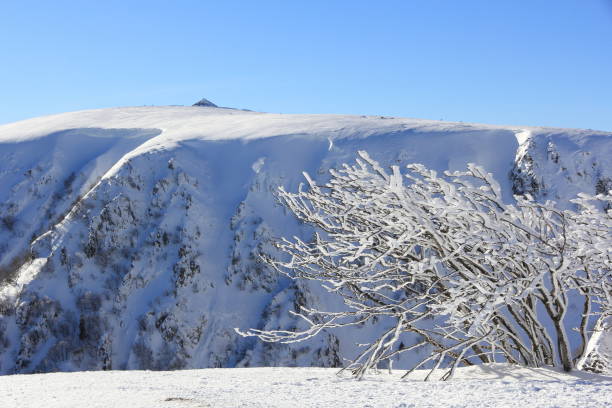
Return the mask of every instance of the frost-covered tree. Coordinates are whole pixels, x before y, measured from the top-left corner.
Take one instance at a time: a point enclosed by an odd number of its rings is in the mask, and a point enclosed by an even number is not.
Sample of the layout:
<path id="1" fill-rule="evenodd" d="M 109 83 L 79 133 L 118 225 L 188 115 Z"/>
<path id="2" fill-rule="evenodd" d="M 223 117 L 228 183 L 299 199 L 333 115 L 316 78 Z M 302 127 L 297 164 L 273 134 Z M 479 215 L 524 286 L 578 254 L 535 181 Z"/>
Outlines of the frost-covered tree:
<path id="1" fill-rule="evenodd" d="M 280 259 L 264 256 L 264 260 L 278 271 L 292 278 L 321 281 L 327 290 L 341 296 L 347 309 L 339 311 L 303 309 L 299 316 L 309 324 L 304 331 L 264 331 L 252 329 L 240 334 L 258 337 L 264 341 L 289 343 L 308 339 L 324 330 L 379 321 L 394 323 L 368 344 L 348 367 L 358 378 L 382 361 L 422 347 L 428 351 L 405 375 L 418 368 L 448 368 L 444 378 L 451 378 L 457 366 L 486 362 L 503 361 L 535 367 L 545 365 L 560 366 L 569 372 L 585 351 L 590 330 L 596 321 L 612 314 L 611 248 L 612 212 L 603 210 L 611 201 L 610 196 L 580 196 L 574 200 L 575 211 L 557 209 L 552 202 L 538 203 L 528 197 L 517 197 L 513 205 L 503 202 L 499 184 L 480 167 L 471 164 L 465 172 L 446 172 L 441 176 L 419 164 L 409 165 L 404 175 L 396 165 L 388 173 L 363 151 L 355 164 L 330 171 L 331 179 L 324 185 L 318 185 L 305 173 L 308 186 L 301 185 L 297 193 L 279 190 L 280 201 L 300 220 L 315 227 L 314 237 L 307 242 L 298 238 L 279 240 L 275 245 L 285 256 Z M 399 340 L 406 332 L 421 339 L 408 347 Z"/>

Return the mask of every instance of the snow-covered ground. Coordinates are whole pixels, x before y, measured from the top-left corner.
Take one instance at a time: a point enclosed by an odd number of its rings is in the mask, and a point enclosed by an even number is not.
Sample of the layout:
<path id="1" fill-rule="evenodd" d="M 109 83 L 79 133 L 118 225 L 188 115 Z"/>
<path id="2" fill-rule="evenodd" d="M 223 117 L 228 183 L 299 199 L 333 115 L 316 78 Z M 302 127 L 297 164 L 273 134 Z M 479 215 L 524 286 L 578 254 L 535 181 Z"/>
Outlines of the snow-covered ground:
<path id="1" fill-rule="evenodd" d="M 386 372 L 370 375 L 362 381 L 338 377 L 336 369 L 314 368 L 254 368 L 208 369 L 163 372 L 143 371 L 118 371 L 17 375 L 0 377 L 0 407 L 32 407 L 59 408 L 80 407 L 95 408 L 127 407 L 131 408 L 148 407 L 308 407 L 500 407 L 609 407 L 612 400 L 612 378 L 576 372 L 568 374 L 548 369 L 527 369 L 498 364 L 497 365 L 461 368 L 454 379 L 446 382 L 434 381 L 424 382 L 420 381 L 428 371 L 414 372 L 408 380 L 400 380 L 402 372 L 397 371 L 390 375 Z"/>

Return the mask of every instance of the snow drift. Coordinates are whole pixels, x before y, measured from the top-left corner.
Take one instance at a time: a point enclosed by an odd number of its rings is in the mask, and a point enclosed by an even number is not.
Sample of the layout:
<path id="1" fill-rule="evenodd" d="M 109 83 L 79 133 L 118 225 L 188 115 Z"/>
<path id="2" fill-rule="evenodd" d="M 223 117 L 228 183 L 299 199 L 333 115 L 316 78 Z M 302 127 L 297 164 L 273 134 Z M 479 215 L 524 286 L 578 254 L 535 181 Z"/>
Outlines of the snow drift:
<path id="1" fill-rule="evenodd" d="M 128 406 L 133 408 L 218 407 L 277 407 L 350 408 L 357 407 L 402 408 L 491 407 L 500 408 L 526 406 L 533 408 L 568 407 L 607 408 L 612 397 L 612 378 L 581 372 L 569 374 L 543 368 L 531 369 L 499 364 L 474 367 L 460 367 L 454 381 L 444 382 L 435 381 L 423 382 L 426 372 L 415 371 L 411 379 L 402 381 L 398 371 L 390 375 L 386 372 L 372 373 L 360 381 L 334 376 L 336 370 L 327 368 L 249 368 L 185 370 L 172 372 L 126 371 L 64 373 L 4 376 L 0 378 L 0 405 L 5 407 L 36 408 L 43 406 L 47 408 L 122 408 Z"/>
<path id="2" fill-rule="evenodd" d="M 12 373 L 112 369 L 165 369 L 270 365 L 339 366 L 356 353 L 356 344 L 380 328 L 367 326 L 355 331 L 330 332 L 308 342 L 291 345 L 265 344 L 238 336 L 232 328 L 292 329 L 301 324 L 286 312 L 306 305 L 329 309 L 341 306 L 317 286 L 283 279 L 258 261 L 257 253 L 272 251 L 270 240 L 279 236 L 308 236 L 309 231 L 289 216 L 276 202 L 273 193 L 279 185 L 295 191 L 305 170 L 324 181 L 328 169 L 353 160 L 358 150 L 365 150 L 382 165 L 417 163 L 439 170 L 463 170 L 470 161 L 485 167 L 501 183 L 505 200 L 513 201 L 513 194 L 530 194 L 540 200 L 553 199 L 565 207 L 578 192 L 605 193 L 612 188 L 612 134 L 597 131 L 493 126 L 367 116 L 262 114 L 210 106 L 120 108 L 68 113 L 0 126 L 0 373 Z"/>

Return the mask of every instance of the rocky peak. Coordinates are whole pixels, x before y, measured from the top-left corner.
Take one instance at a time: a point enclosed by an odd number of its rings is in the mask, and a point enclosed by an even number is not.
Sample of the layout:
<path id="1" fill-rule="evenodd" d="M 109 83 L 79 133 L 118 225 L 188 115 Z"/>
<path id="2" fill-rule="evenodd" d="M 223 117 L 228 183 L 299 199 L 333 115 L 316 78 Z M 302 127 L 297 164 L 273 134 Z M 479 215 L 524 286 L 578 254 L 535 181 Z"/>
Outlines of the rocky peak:
<path id="1" fill-rule="evenodd" d="M 193 106 L 208 107 L 218 107 L 218 106 L 207 99 L 206 98 L 202 98 L 202 99 L 195 103 Z"/>

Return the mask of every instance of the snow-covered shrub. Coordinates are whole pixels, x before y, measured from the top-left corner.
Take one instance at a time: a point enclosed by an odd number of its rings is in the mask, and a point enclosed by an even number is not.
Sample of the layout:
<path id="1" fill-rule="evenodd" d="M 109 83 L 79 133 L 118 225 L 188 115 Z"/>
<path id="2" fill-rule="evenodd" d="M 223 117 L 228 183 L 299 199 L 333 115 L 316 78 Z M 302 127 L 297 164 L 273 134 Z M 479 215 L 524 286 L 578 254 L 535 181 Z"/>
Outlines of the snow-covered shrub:
<path id="1" fill-rule="evenodd" d="M 457 366 L 487 362 L 504 361 L 535 367 L 545 365 L 560 366 L 569 372 L 584 353 L 591 328 L 597 320 L 612 314 L 611 248 L 612 212 L 603 210 L 611 200 L 610 196 L 580 196 L 574 200 L 576 211 L 557 209 L 552 202 L 537 203 L 528 196 L 517 196 L 514 204 L 503 203 L 499 184 L 480 167 L 471 164 L 464 172 L 447 172 L 441 176 L 419 164 L 409 165 L 404 175 L 397 165 L 388 173 L 363 151 L 355 164 L 330 171 L 331 179 L 326 185 L 318 185 L 305 173 L 309 186 L 293 193 L 280 189 L 279 198 L 298 219 L 315 227 L 314 237 L 309 243 L 297 238 L 280 240 L 276 244 L 286 260 L 262 256 L 269 265 L 292 278 L 319 281 L 330 291 L 341 296 L 347 308 L 343 311 L 303 310 L 298 314 L 310 324 L 304 332 L 249 330 L 240 334 L 258 337 L 264 341 L 289 343 L 308 339 L 327 329 L 356 325 L 381 318 L 395 323 L 370 343 L 348 368 L 358 377 L 378 364 L 399 354 L 423 348 L 427 351 L 410 371 L 421 367 L 448 368 L 446 378 L 450 378 Z M 401 340 L 405 333 L 417 334 L 420 340 L 408 347 Z"/>

